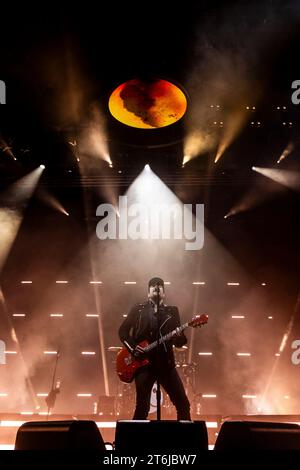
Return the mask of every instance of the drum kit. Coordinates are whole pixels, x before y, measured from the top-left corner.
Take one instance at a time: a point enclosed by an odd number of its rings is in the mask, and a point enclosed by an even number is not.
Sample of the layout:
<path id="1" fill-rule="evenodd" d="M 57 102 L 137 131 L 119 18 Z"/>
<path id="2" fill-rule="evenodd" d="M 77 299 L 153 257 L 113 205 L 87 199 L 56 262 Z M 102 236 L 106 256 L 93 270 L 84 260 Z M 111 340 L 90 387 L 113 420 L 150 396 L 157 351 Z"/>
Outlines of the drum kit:
<path id="1" fill-rule="evenodd" d="M 191 415 L 201 415 L 201 394 L 197 393 L 196 388 L 197 364 L 194 362 L 189 363 L 187 359 L 188 353 L 188 346 L 184 346 L 181 348 L 174 348 L 175 361 L 177 370 L 181 378 L 187 395 L 191 404 Z M 115 409 L 114 412 L 119 419 L 131 418 L 134 409 L 135 401 L 135 389 L 134 382 L 130 383 L 125 383 L 118 380 L 116 387 Z M 161 399 L 161 404 L 162 414 L 171 419 L 170 415 L 174 415 L 175 411 L 174 407 L 165 391 L 162 388 Z M 152 387 L 149 416 L 151 419 L 151 415 L 156 413 L 156 383 Z M 115 346 L 110 346 L 107 351 L 114 353 L 113 363 L 115 364 L 117 353 L 123 348 Z"/>

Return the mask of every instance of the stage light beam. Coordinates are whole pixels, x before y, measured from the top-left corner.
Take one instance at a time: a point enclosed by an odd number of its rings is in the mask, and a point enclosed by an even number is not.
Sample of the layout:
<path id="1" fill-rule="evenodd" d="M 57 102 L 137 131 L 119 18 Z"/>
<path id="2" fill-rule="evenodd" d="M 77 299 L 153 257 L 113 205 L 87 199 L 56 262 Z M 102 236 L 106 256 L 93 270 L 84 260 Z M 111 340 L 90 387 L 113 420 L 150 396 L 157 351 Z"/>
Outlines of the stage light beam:
<path id="1" fill-rule="evenodd" d="M 282 159 L 283 160 L 294 150 L 295 146 L 291 141 L 283 151 L 278 160 L 277 159 L 277 164 L 281 163 Z"/>
<path id="2" fill-rule="evenodd" d="M 188 133 L 185 139 L 183 151 L 184 155 L 183 157 L 182 166 L 185 166 L 188 162 L 197 157 L 201 154 L 208 152 L 214 148 L 216 140 L 216 138 L 213 134 L 208 131 L 204 130 L 195 130 Z"/>
<path id="3" fill-rule="evenodd" d="M 245 110 L 240 109 L 236 109 L 228 115 L 225 123 L 224 128 L 218 147 L 215 158 L 214 163 L 217 163 L 228 148 L 232 144 L 234 140 L 241 131 L 247 119 L 247 115 Z"/>
<path id="4" fill-rule="evenodd" d="M 6 260 L 17 234 L 23 218 L 23 214 L 36 187 L 43 171 L 43 168 L 38 167 L 30 173 L 23 177 L 13 184 L 5 191 L 1 194 L 0 199 L 2 207 L 0 207 L 0 223 L 1 227 L 0 250 L 0 272 Z"/>
<path id="5" fill-rule="evenodd" d="M 270 168 L 252 167 L 252 171 L 253 170 L 274 181 L 284 186 L 296 191 L 300 191 L 300 173 L 292 171 L 286 170 L 281 170 Z"/>

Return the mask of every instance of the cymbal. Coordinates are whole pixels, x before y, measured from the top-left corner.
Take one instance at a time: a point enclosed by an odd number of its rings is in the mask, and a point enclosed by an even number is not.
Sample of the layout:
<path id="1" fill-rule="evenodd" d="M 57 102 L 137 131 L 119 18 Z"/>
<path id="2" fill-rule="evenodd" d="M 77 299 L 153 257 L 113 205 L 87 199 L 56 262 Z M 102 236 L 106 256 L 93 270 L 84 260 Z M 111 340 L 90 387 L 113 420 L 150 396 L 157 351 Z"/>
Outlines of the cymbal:
<path id="1" fill-rule="evenodd" d="M 108 347 L 108 351 L 115 352 L 117 352 L 122 349 L 122 347 L 112 346 L 110 347 Z"/>

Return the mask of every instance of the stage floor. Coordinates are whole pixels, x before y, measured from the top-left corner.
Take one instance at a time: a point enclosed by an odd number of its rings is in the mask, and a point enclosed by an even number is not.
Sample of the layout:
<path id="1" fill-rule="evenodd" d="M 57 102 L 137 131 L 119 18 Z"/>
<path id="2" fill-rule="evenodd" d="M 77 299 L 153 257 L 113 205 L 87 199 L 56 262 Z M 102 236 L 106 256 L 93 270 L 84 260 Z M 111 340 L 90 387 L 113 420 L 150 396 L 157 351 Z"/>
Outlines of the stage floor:
<path id="1" fill-rule="evenodd" d="M 210 448 L 212 449 L 215 443 L 220 427 L 224 421 L 233 420 L 244 420 L 285 423 L 295 423 L 300 425 L 300 415 L 232 415 L 228 416 L 216 415 L 199 415 L 198 420 L 204 420 L 206 423 Z M 33 421 L 47 421 L 47 416 L 39 414 L 9 413 L 0 413 L 0 450 L 6 450 L 13 449 L 17 432 L 19 428 L 24 422 Z M 66 420 L 92 420 L 96 422 L 105 443 L 113 443 L 115 438 L 116 419 L 108 415 L 65 415 L 51 414 L 48 419 L 49 421 Z"/>

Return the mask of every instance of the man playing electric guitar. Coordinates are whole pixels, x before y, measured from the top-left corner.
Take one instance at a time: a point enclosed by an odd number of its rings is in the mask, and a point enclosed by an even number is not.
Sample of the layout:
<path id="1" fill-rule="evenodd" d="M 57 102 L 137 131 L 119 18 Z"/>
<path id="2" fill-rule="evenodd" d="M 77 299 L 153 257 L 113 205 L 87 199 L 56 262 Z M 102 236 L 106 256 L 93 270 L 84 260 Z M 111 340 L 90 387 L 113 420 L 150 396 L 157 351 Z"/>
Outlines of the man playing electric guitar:
<path id="1" fill-rule="evenodd" d="M 180 327 L 180 318 L 178 308 L 174 306 L 168 306 L 164 304 L 165 293 L 163 280 L 156 277 L 150 280 L 148 284 L 148 301 L 134 306 L 119 328 L 119 337 L 133 358 L 146 363 L 137 369 L 134 375 L 136 390 L 136 406 L 133 419 L 140 420 L 147 419 L 150 407 L 151 392 L 153 385 L 158 377 L 162 386 L 168 394 L 177 411 L 177 420 L 190 420 L 190 404 L 185 392 L 182 382 L 176 370 L 173 349 L 173 344 L 177 347 L 181 347 L 187 343 L 187 339 Z M 138 345 L 145 340 L 149 343 L 153 343 L 157 338 L 158 325 L 157 318 L 159 318 L 160 338 L 175 329 L 172 338 L 161 342 L 157 354 L 157 346 L 145 354 L 145 349 Z M 159 316 L 156 311 L 159 303 Z"/>

